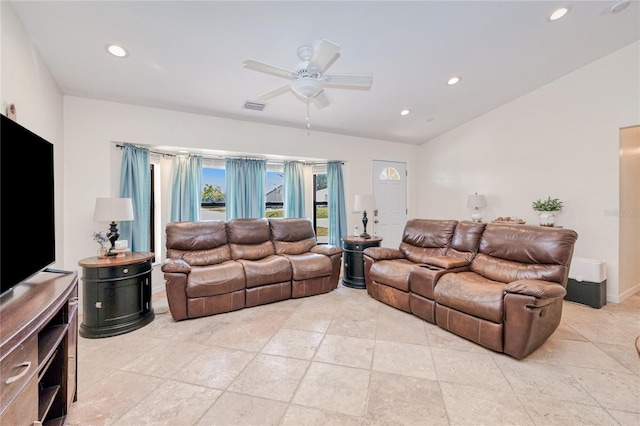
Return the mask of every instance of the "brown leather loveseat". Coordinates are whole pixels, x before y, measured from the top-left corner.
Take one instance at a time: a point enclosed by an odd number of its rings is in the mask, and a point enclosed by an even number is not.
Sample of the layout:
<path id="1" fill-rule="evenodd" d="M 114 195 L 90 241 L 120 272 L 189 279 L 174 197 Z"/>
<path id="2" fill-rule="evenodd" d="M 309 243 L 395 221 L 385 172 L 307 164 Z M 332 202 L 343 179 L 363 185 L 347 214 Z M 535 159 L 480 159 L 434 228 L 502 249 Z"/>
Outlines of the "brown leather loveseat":
<path id="1" fill-rule="evenodd" d="M 407 221 L 399 249 L 370 247 L 364 251 L 365 275 L 368 293 L 377 300 L 411 313 L 454 333 L 495 351 L 505 353 L 519 359 L 525 357 L 541 345 L 556 329 L 560 322 L 569 269 L 577 234 L 573 230 L 533 226 L 418 219 Z"/>
<path id="2" fill-rule="evenodd" d="M 339 278 L 342 248 L 330 245 L 317 245 L 311 221 L 307 219 L 235 219 L 227 221 L 175 222 L 166 225 L 167 258 L 162 264 L 165 280 L 167 297 L 172 317 L 176 320 L 206 316 L 287 299 L 308 296 L 328 292 L 337 287 Z"/>

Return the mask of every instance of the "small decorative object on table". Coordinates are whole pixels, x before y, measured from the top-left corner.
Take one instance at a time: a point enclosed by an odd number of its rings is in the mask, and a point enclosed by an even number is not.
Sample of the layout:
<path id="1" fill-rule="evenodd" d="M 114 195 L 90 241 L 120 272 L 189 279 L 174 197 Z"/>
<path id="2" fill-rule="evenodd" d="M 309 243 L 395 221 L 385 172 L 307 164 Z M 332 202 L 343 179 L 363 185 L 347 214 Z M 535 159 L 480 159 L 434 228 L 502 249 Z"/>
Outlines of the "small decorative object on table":
<path id="1" fill-rule="evenodd" d="M 499 223 L 520 224 L 524 224 L 527 222 L 522 219 L 517 217 L 512 217 L 508 216 L 504 217 L 501 216 L 492 221 L 492 223 Z"/>
<path id="2" fill-rule="evenodd" d="M 109 240 L 105 232 L 101 231 L 94 231 L 92 234 L 93 239 L 100 244 L 100 247 L 98 248 L 97 255 L 98 258 L 102 258 L 106 257 L 107 253 L 107 249 L 104 245 L 105 243 L 109 241 Z"/>
<path id="3" fill-rule="evenodd" d="M 557 198 L 552 199 L 549 196 L 548 199 L 543 201 L 544 200 L 539 199 L 533 202 L 532 205 L 533 210 L 540 212 L 539 217 L 540 222 L 540 226 L 555 227 L 555 214 L 563 209 L 563 203 Z"/>

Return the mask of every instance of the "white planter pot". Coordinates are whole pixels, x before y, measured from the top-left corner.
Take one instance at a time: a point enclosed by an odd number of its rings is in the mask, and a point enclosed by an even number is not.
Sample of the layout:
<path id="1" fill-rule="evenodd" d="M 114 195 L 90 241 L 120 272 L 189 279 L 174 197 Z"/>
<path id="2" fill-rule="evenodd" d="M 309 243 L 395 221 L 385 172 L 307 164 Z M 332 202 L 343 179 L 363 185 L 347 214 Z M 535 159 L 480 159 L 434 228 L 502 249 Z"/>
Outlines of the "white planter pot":
<path id="1" fill-rule="evenodd" d="M 555 225 L 555 214 L 558 212 L 552 211 L 541 211 L 543 212 L 539 212 L 539 222 L 540 226 L 554 227 Z"/>

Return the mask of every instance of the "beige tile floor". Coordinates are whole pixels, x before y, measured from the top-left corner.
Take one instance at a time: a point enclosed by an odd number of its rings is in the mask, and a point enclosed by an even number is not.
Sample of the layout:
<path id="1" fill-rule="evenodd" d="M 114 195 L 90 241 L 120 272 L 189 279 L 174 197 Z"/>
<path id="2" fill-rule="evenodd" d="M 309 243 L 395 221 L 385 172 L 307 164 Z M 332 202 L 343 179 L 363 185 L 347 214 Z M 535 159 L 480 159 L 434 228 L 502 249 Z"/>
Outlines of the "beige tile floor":
<path id="1" fill-rule="evenodd" d="M 177 322 L 171 320 L 164 293 L 154 295 L 155 320 L 144 328 L 119 336 L 101 339 L 79 339 L 78 400 L 73 405 L 66 424 L 72 425 L 401 425 L 640 425 L 640 359 L 633 342 L 640 333 L 640 293 L 619 304 L 608 304 L 599 310 L 566 301 L 561 325 L 546 343 L 523 361 L 485 349 L 411 315 L 392 308 L 370 298 L 365 291 L 341 287 L 331 293 L 307 298 L 290 300 L 209 317 Z"/>

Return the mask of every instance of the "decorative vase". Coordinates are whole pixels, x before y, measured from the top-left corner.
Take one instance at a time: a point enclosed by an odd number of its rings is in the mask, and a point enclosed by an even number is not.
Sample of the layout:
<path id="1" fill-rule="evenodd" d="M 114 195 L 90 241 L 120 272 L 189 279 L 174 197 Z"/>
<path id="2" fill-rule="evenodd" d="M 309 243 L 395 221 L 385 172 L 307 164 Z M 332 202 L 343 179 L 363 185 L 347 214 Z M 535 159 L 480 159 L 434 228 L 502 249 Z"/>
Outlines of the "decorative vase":
<path id="1" fill-rule="evenodd" d="M 557 212 L 551 211 L 541 211 L 539 214 L 539 222 L 540 226 L 553 227 L 554 227 L 555 223 L 555 213 Z"/>
<path id="2" fill-rule="evenodd" d="M 100 246 L 97 251 L 97 257 L 100 258 L 105 258 L 107 254 L 107 248 L 102 246 Z"/>

